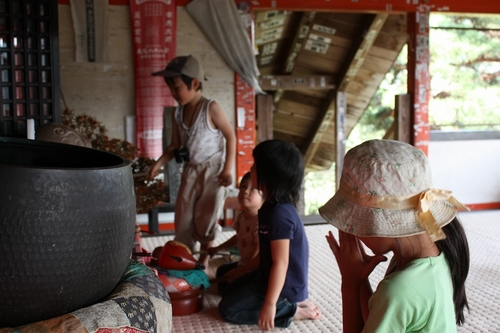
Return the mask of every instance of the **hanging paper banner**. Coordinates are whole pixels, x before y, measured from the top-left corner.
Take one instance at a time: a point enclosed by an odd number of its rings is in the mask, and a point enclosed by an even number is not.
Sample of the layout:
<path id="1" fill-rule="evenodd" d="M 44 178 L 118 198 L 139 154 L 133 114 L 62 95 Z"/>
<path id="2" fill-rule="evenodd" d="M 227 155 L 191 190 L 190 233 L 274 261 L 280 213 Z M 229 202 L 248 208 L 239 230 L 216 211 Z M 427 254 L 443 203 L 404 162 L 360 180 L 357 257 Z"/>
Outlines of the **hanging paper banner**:
<path id="1" fill-rule="evenodd" d="M 75 35 L 75 56 L 77 62 L 108 62 L 108 0 L 70 0 L 71 10 Z"/>
<path id="2" fill-rule="evenodd" d="M 167 106 L 174 106 L 175 102 L 163 78 L 151 75 L 151 73 L 164 69 L 170 60 L 175 57 L 176 42 L 175 38 L 176 26 L 176 8 L 174 0 L 136 0 L 130 2 L 134 53 L 135 79 L 136 111 L 136 145 L 139 150 L 139 155 L 156 159 L 162 154 L 163 109 Z"/>

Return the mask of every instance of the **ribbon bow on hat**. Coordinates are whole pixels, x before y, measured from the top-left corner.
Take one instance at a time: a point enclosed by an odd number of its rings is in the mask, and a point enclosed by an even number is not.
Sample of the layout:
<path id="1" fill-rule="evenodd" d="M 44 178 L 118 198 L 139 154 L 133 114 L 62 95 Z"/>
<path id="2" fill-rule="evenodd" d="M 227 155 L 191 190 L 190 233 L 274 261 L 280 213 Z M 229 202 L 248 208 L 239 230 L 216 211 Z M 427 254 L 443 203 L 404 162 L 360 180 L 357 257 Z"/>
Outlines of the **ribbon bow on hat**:
<path id="1" fill-rule="evenodd" d="M 441 201 L 445 200 L 455 207 L 463 209 L 469 211 L 470 209 L 461 203 L 455 198 L 451 195 L 451 191 L 442 190 L 431 188 L 421 193 L 419 199 L 417 211 L 418 213 L 418 220 L 426 230 L 429 235 L 433 241 L 444 239 L 446 236 L 442 230 L 441 226 L 437 223 L 433 215 L 430 210 L 430 203 L 433 201 Z"/>
<path id="2" fill-rule="evenodd" d="M 436 201 L 445 201 L 457 208 L 460 208 L 468 211 L 470 209 L 461 203 L 451 195 L 451 191 L 430 188 L 422 192 L 407 196 L 386 196 L 370 195 L 358 192 L 350 187 L 344 181 L 340 181 L 339 191 L 346 199 L 358 205 L 368 207 L 393 210 L 415 209 L 417 212 L 417 218 L 420 224 L 430 236 L 433 241 L 437 241 L 446 237 L 435 217 L 430 210 L 431 202 Z M 445 215 L 443 219 L 450 218 L 446 221 L 441 221 L 441 224 L 450 222 L 456 213 L 455 209 L 450 207 L 453 211 L 446 212 L 441 210 Z"/>

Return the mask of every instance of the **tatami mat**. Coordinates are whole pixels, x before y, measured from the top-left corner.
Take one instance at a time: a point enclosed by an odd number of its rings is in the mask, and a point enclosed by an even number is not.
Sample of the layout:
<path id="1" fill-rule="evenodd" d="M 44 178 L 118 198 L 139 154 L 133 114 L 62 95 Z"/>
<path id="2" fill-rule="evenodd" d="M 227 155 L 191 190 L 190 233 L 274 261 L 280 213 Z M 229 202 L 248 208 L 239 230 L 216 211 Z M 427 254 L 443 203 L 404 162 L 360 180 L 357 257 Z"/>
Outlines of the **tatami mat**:
<path id="1" fill-rule="evenodd" d="M 470 309 L 470 313 L 466 314 L 466 324 L 459 328 L 457 332 L 466 333 L 500 332 L 500 285 L 498 281 L 500 274 L 500 210 L 460 213 L 460 217 L 465 227 L 468 236 L 471 254 L 471 264 L 469 276 L 466 283 Z M 288 329 L 274 329 L 283 332 L 341 332 L 341 316 L 340 274 L 334 258 L 324 237 L 328 231 L 336 229 L 326 224 L 306 226 L 310 247 L 310 256 L 309 283 L 310 300 L 316 304 L 322 311 L 322 319 L 316 320 L 294 321 Z M 206 292 L 204 300 L 204 309 L 198 313 L 189 316 L 173 317 L 173 332 L 178 333 L 211 332 L 261 332 L 256 326 L 238 326 L 223 322 L 217 315 L 217 307 L 220 297 Z M 162 246 L 172 236 L 143 237 L 143 247 L 150 251 L 158 246 Z M 381 279 L 386 267 L 386 262 L 377 267 L 371 278 L 373 287 Z M 232 231 L 225 231 L 217 242 L 222 242 L 232 235 Z"/>

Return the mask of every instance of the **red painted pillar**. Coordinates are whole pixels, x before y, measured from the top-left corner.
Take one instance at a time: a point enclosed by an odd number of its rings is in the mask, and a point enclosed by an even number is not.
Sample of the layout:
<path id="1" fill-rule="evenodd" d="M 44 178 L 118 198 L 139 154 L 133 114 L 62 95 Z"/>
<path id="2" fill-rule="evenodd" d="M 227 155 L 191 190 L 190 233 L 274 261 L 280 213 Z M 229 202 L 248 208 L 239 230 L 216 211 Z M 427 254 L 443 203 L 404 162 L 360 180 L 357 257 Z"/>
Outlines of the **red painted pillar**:
<path id="1" fill-rule="evenodd" d="M 235 72 L 235 107 L 236 137 L 237 141 L 236 148 L 236 183 L 238 186 L 245 173 L 249 172 L 253 162 L 252 152 L 256 142 L 256 133 L 255 90 L 241 78 L 239 74 Z M 237 5 L 240 12 L 241 18 L 253 45 L 254 42 L 253 29 L 253 17 L 251 13 L 251 7 L 249 1 L 237 1 Z"/>
<path id="2" fill-rule="evenodd" d="M 416 147 L 420 149 L 427 155 L 430 136 L 430 128 L 428 120 L 428 111 L 430 92 L 430 83 L 429 66 L 430 62 L 429 41 L 429 23 L 430 7 L 425 5 L 419 5 L 416 12 L 407 14 L 407 29 L 409 37 L 408 48 L 408 92 L 412 97 L 412 116 L 411 120 L 413 132 L 411 139 L 411 143 Z"/>
<path id="3" fill-rule="evenodd" d="M 236 95 L 235 102 L 236 113 L 235 117 L 236 123 L 236 137 L 237 141 L 236 150 L 236 184 L 239 184 L 241 179 L 246 172 L 249 172 L 253 162 L 252 151 L 255 146 L 256 138 L 255 122 L 256 118 L 255 109 L 255 90 L 249 85 L 235 72 L 235 91 Z"/>

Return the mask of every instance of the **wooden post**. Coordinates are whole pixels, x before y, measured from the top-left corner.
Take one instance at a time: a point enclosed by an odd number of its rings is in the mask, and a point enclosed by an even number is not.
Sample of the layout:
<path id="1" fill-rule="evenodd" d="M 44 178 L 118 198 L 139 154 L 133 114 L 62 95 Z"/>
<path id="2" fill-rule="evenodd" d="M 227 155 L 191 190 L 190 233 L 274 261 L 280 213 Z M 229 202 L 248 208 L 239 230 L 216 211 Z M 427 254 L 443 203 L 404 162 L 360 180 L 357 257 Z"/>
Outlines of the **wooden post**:
<path id="1" fill-rule="evenodd" d="M 336 152 L 335 167 L 336 171 L 335 186 L 337 190 L 339 188 L 342 171 L 344 156 L 346 152 L 346 146 L 345 146 L 347 137 L 346 120 L 347 105 L 346 100 L 345 92 L 337 92 L 336 105 L 335 114 L 336 112 Z"/>
<path id="2" fill-rule="evenodd" d="M 272 112 L 273 99 L 271 95 L 267 94 L 267 95 L 256 95 L 257 105 L 257 142 L 260 142 L 274 138 L 273 137 L 273 110 Z"/>
<path id="3" fill-rule="evenodd" d="M 408 94 L 395 95 L 395 105 L 396 113 L 395 117 L 396 129 L 396 138 L 394 139 L 407 143 L 411 143 L 411 137 L 413 132 L 411 128 L 411 96 Z"/>
<path id="4" fill-rule="evenodd" d="M 409 38 L 408 49 L 408 93 L 413 96 L 412 104 L 411 128 L 413 128 L 413 134 L 410 139 L 410 143 L 421 150 L 427 155 L 430 136 L 430 130 L 428 120 L 428 110 L 430 91 L 430 84 L 429 65 L 430 61 L 429 42 L 429 23 L 430 7 L 426 5 L 419 5 L 416 12 L 407 14 L 407 29 Z"/>

